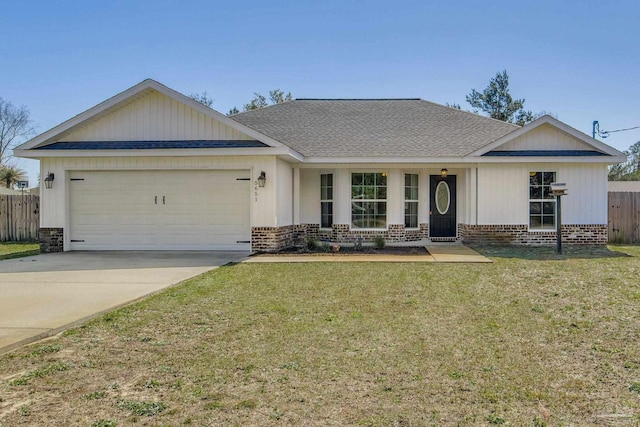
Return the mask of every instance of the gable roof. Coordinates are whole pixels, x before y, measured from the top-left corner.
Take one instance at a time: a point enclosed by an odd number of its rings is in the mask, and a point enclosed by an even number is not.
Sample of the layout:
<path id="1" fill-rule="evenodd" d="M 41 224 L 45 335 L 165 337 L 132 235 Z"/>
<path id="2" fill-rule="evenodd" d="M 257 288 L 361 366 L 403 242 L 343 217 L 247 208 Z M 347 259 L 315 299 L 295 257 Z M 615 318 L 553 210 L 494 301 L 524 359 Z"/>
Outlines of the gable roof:
<path id="1" fill-rule="evenodd" d="M 532 131 L 545 125 L 549 125 L 578 140 L 592 149 L 591 151 L 582 150 L 581 154 L 576 153 L 569 155 L 581 156 L 589 156 L 589 152 L 596 156 L 607 155 L 617 157 L 624 156 L 624 154 L 610 146 L 599 141 L 548 115 L 545 115 L 506 135 L 471 153 L 472 156 L 481 156 L 485 155 L 494 156 L 503 156 L 507 154 L 491 151 L 505 145 L 528 132 Z M 561 151 L 557 151 L 559 156 Z"/>
<path id="2" fill-rule="evenodd" d="M 279 141 L 307 157 L 461 157 L 517 130 L 519 126 L 419 99 L 300 99 L 230 116 L 233 120 Z"/>
<path id="3" fill-rule="evenodd" d="M 288 147 L 268 136 L 246 126 L 190 98 L 151 79 L 147 79 L 134 86 L 81 113 L 74 117 L 22 144 L 13 151 L 19 156 L 31 157 L 36 156 L 32 150 L 41 149 L 50 144 L 58 143 L 68 136 L 82 127 L 99 120 L 104 117 L 147 95 L 152 91 L 156 91 L 188 106 L 226 125 L 231 127 L 261 143 L 262 146 L 280 148 L 291 151 Z M 106 149 L 98 146 L 89 148 L 78 145 L 75 149 Z M 298 153 L 290 152 L 295 157 L 300 157 Z M 175 148 L 173 147 L 152 147 L 156 148 Z M 25 151 L 30 149 L 29 154 Z"/>

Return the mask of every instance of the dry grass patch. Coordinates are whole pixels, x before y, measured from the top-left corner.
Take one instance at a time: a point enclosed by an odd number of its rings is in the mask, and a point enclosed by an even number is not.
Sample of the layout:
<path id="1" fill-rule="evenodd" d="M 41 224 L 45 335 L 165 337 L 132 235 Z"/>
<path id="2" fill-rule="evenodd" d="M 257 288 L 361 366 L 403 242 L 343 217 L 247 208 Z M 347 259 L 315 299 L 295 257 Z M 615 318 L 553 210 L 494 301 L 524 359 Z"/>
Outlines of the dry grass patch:
<path id="1" fill-rule="evenodd" d="M 616 256 L 617 252 L 588 249 L 555 257 L 551 250 L 480 248 L 495 264 L 383 264 L 379 263 L 243 264 L 220 268 L 137 304 L 115 311 L 52 340 L 0 357 L 0 425 L 357 425 L 365 426 L 470 425 L 556 426 L 561 425 L 638 425 L 640 421 L 640 247 L 616 247 L 631 256 Z M 16 386 L 12 381 L 39 370 L 48 375 L 30 375 L 26 384 Z M 46 368 L 65 365 L 65 370 Z"/>

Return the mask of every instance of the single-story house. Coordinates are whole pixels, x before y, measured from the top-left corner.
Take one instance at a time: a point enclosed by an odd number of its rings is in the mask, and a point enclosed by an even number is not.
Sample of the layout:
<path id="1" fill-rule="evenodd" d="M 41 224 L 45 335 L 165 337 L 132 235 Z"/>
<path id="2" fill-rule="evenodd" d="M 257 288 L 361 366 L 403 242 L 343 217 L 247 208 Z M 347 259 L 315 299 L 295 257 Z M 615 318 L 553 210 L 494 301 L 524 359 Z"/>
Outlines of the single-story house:
<path id="1" fill-rule="evenodd" d="M 228 117 L 153 80 L 145 80 L 21 145 L 14 154 L 40 160 L 42 178 L 40 230 L 43 251 L 96 250 L 204 250 L 227 249 L 273 251 L 310 238 L 347 243 L 382 236 L 389 242 L 424 241 L 458 241 L 475 243 L 554 244 L 556 199 L 550 195 L 550 183 L 566 182 L 569 194 L 562 199 L 562 229 L 566 243 L 599 244 L 607 243 L 607 166 L 626 160 L 622 153 L 547 115 L 522 127 L 418 99 L 300 99 Z"/>

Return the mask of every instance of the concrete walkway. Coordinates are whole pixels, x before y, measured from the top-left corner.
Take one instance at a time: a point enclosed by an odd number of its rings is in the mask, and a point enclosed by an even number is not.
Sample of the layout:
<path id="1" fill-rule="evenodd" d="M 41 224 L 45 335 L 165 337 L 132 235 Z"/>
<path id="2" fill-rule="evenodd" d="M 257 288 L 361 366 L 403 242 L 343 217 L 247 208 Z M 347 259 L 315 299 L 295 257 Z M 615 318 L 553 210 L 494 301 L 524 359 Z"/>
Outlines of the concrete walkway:
<path id="1" fill-rule="evenodd" d="M 438 245 L 428 245 L 424 247 L 428 250 L 428 255 L 384 255 L 368 254 L 356 255 L 334 254 L 282 255 L 261 254 L 247 258 L 244 262 L 249 263 L 296 263 L 319 262 L 428 262 L 451 263 L 493 263 L 490 259 L 480 254 L 474 250 L 465 246 L 458 244 L 444 245 L 440 244 Z"/>
<path id="2" fill-rule="evenodd" d="M 41 255 L 0 261 L 0 354 L 30 342 L 46 337 L 105 312 L 126 304 L 227 263 L 244 259 L 250 253 L 225 251 L 208 252 L 194 251 L 173 252 L 155 251 L 129 251 L 125 252 L 71 252 Z"/>

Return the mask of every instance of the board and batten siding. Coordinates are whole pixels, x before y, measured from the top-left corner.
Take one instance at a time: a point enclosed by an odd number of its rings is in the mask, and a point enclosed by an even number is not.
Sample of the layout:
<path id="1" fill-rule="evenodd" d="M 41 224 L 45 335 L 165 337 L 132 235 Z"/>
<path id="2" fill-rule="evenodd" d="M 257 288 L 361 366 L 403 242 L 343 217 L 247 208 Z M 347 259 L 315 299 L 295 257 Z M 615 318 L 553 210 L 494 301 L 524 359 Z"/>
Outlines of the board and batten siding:
<path id="1" fill-rule="evenodd" d="M 155 91 L 154 90 L 117 110 L 85 126 L 61 139 L 68 142 L 79 141 L 142 141 L 165 140 L 250 140 L 254 139 L 187 105 L 160 93 Z"/>
<path id="2" fill-rule="evenodd" d="M 87 158 L 49 158 L 41 160 L 40 176 L 45 176 L 50 172 L 56 174 L 52 189 L 42 189 L 41 194 L 41 201 L 43 208 L 40 217 L 40 227 L 63 228 L 68 229 L 68 192 L 70 171 L 115 171 L 150 170 L 246 170 L 251 180 L 251 225 L 255 227 L 266 226 L 274 226 L 279 201 L 276 195 L 277 184 L 276 175 L 276 156 L 225 156 L 223 157 L 121 157 L 111 158 L 107 157 Z M 262 170 L 266 172 L 267 184 L 264 188 L 257 188 L 256 180 Z M 196 181 L 184 191 L 199 191 Z M 291 210 L 290 203 L 286 209 Z M 137 185 L 133 181 L 130 185 Z"/>
<path id="3" fill-rule="evenodd" d="M 495 149 L 495 151 L 528 150 L 593 150 L 593 147 L 588 145 L 583 142 L 548 124 L 543 124 L 537 128 L 529 131 L 517 138 Z"/>
<path id="4" fill-rule="evenodd" d="M 276 220 L 276 226 L 283 226 L 293 224 L 293 170 L 290 164 L 280 159 L 276 159 L 276 172 L 275 176 L 276 186 L 276 190 L 275 195 L 277 203 Z M 267 182 L 269 181 L 269 177 L 267 175 Z"/>
<path id="5" fill-rule="evenodd" d="M 568 195 L 562 198 L 562 223 L 567 224 L 607 224 L 607 166 L 600 164 L 545 164 L 534 163 L 513 165 L 497 164 L 479 165 L 478 170 L 478 188 L 477 225 L 507 225 L 528 224 L 529 176 L 529 171 L 547 171 L 556 172 L 556 181 L 567 183 Z"/>

